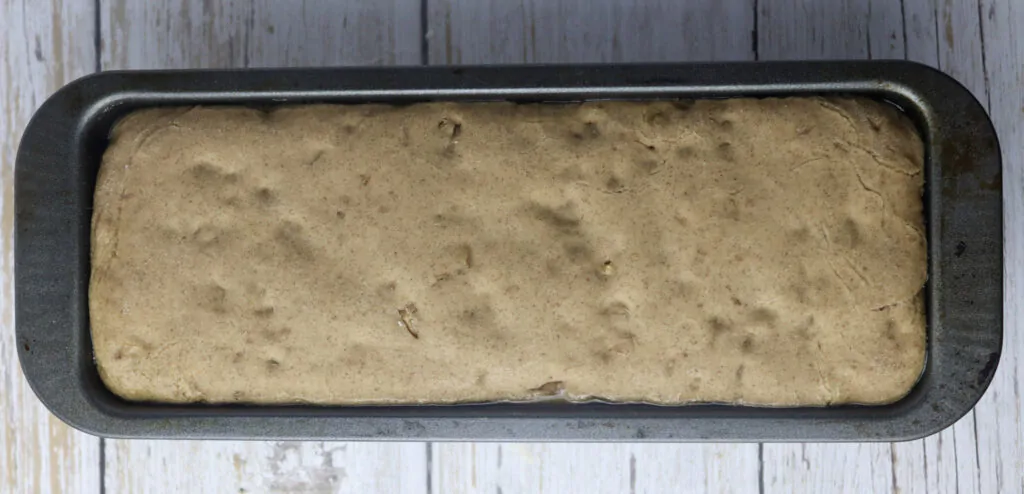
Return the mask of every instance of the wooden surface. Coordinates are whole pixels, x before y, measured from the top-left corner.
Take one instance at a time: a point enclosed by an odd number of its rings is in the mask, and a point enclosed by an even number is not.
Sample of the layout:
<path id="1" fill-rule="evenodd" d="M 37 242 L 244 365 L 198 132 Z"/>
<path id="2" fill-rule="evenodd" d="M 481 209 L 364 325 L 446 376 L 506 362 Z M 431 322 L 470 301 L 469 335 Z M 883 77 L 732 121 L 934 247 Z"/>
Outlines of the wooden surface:
<path id="1" fill-rule="evenodd" d="M 92 3 L 79 2 L 38 4 L 30 8 L 27 1 L 0 0 L 0 139 L 0 227 L 0 247 L 3 251 L 0 260 L 0 492 L 94 492 L 101 487 L 100 470 L 102 459 L 99 440 L 71 429 L 54 417 L 40 404 L 22 376 L 17 358 L 14 334 L 12 243 L 13 239 L 13 162 L 21 131 L 36 108 L 53 92 L 67 82 L 95 70 L 96 55 L 93 45 Z"/>
<path id="2" fill-rule="evenodd" d="M 228 492 L 431 492 L 435 493 L 600 492 L 796 492 L 969 493 L 1024 492 L 1024 430 L 1021 425 L 1019 307 L 1024 227 L 1024 33 L 1024 3 L 1014 0 L 688 0 L 385 0 L 379 1 L 169 0 L 0 0 L 0 171 L 2 215 L 0 249 L 0 492 Z M 17 140 L 29 116 L 48 94 L 71 79 L 99 69 L 197 67 L 317 66 L 324 65 L 807 59 L 812 58 L 908 58 L 941 68 L 965 84 L 989 109 L 1003 145 L 1006 216 L 1006 343 L 995 381 L 975 411 L 945 431 L 923 440 L 896 444 L 566 444 L 122 441 L 96 439 L 69 429 L 45 411 L 23 380 L 14 353 L 12 296 L 12 170 Z"/>

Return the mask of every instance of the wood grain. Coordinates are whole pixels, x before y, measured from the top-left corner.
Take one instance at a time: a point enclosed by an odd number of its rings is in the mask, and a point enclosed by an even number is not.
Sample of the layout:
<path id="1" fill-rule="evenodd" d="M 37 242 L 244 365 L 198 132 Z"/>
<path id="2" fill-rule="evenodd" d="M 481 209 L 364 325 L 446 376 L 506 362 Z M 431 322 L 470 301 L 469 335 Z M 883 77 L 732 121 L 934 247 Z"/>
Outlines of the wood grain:
<path id="1" fill-rule="evenodd" d="M 716 492 L 755 492 L 758 484 L 758 460 L 755 448 L 736 445 L 691 444 L 687 445 L 661 444 L 550 444 L 524 443 L 486 444 L 476 443 L 434 444 L 434 458 L 432 474 L 432 492 L 453 493 L 554 493 L 577 492 L 601 493 Z"/>
<path id="2" fill-rule="evenodd" d="M 870 4 L 868 0 L 838 0 L 827 2 L 807 2 L 800 0 L 760 2 L 758 6 L 758 55 L 761 60 L 851 59 L 863 59 L 868 57 L 869 19 Z"/>
<path id="3" fill-rule="evenodd" d="M 827 487 L 829 492 L 872 493 L 889 492 L 893 484 L 891 473 L 891 461 L 887 445 L 867 443 L 839 444 L 823 444 L 808 443 L 804 444 L 779 445 L 765 444 L 763 469 L 765 493 L 816 493 Z"/>
<path id="4" fill-rule="evenodd" d="M 481 64 L 539 62 L 615 62 L 719 60 L 748 60 L 753 58 L 753 0 L 721 2 L 706 0 L 680 2 L 669 0 L 635 0 L 627 2 L 611 0 L 517 0 L 513 1 L 431 0 L 428 4 L 428 61 L 432 64 Z"/>
<path id="5" fill-rule="evenodd" d="M 29 117 L 46 97 L 66 82 L 92 71 L 95 65 L 93 10 L 92 2 L 60 1 L 41 3 L 25 0 L 1 0 L 0 5 L 0 23 L 4 28 L 0 36 L 0 163 L 0 243 L 2 250 L 0 261 L 0 492 L 98 492 L 100 488 L 99 470 L 99 440 L 72 429 L 49 413 L 30 389 L 22 374 L 18 361 L 14 331 L 13 282 L 13 181 L 14 159 L 18 142 Z"/>
<path id="6" fill-rule="evenodd" d="M 103 69 L 150 68 L 205 68 L 390 64 L 418 64 L 421 57 L 419 1 L 393 0 L 378 2 L 336 2 L 327 0 L 284 2 L 270 0 L 238 1 L 184 1 L 104 0 L 100 14 L 102 31 L 101 58 Z M 423 492 L 427 485 L 427 445 L 418 443 L 144 441 L 107 440 L 106 445 L 105 482 L 108 492 L 149 493 L 170 492 L 209 493 L 266 492 Z"/>
<path id="7" fill-rule="evenodd" d="M 120 493 L 325 493 L 426 493 L 426 445 L 419 443 L 272 442 L 214 441 L 112 441 L 108 443 L 105 482 L 107 492 Z"/>
<path id="8" fill-rule="evenodd" d="M 271 0 L 168 0 L 158 1 L 136 0 L 103 0 L 100 15 L 102 69 L 191 68 L 420 64 L 420 0 L 384 0 L 377 2 L 341 2 L 326 0 L 279 1 Z"/>

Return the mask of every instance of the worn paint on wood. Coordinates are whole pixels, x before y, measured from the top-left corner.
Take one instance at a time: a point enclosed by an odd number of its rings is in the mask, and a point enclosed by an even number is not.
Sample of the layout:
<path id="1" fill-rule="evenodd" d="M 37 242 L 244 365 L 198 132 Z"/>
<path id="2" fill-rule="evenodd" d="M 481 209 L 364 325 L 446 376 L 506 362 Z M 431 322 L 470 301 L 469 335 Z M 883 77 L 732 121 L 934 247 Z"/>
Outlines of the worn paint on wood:
<path id="1" fill-rule="evenodd" d="M 20 136 L 31 115 L 47 96 L 69 80 L 91 72 L 95 68 L 93 2 L 58 1 L 42 3 L 25 0 L 0 0 L 0 65 L 0 186 L 0 302 L 0 492 L 98 492 L 100 488 L 99 469 L 99 440 L 71 429 L 48 412 L 30 389 L 21 372 L 17 357 L 17 346 L 25 343 L 15 341 L 13 295 L 13 174 L 15 153 Z"/>
<path id="2" fill-rule="evenodd" d="M 428 61 L 432 64 L 458 64 L 544 62 L 619 62 L 709 60 L 747 60 L 753 58 L 753 0 L 722 2 L 707 0 L 681 2 L 669 0 L 618 1 L 556 0 L 481 1 L 477 0 L 430 0 L 428 4 Z"/>
<path id="3" fill-rule="evenodd" d="M 426 444 L 420 443 L 271 442 L 218 441 L 109 441 L 106 450 L 105 486 L 108 492 L 125 493 L 163 493 L 168 492 L 197 493 L 308 493 L 312 494 L 347 493 L 425 493 L 427 488 Z"/>
<path id="4" fill-rule="evenodd" d="M 432 480 L 432 492 L 453 493 L 516 493 L 520 492 L 547 493 L 585 492 L 592 493 L 720 492 L 756 492 L 758 487 L 758 460 L 756 447 L 736 445 L 688 444 L 620 444 L 442 443 L 434 445 Z"/>
<path id="5" fill-rule="evenodd" d="M 384 0 L 377 2 L 342 2 L 327 0 L 280 1 L 270 0 L 163 0 L 104 0 L 100 18 L 101 32 L 101 60 L 103 69 L 194 68 L 419 64 L 421 48 L 420 0 Z"/>

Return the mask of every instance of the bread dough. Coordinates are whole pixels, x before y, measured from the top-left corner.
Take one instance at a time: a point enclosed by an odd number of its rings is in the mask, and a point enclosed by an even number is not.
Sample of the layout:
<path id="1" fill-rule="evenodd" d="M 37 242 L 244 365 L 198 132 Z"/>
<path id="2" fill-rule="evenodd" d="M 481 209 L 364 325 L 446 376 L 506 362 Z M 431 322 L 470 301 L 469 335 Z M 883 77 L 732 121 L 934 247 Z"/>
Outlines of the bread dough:
<path id="1" fill-rule="evenodd" d="M 155 108 L 135 112 L 117 124 L 102 163 L 95 194 L 89 303 L 93 344 L 101 377 L 113 392 L 127 399 L 163 402 L 319 403 L 324 404 L 483 402 L 533 399 L 554 393 L 566 398 L 671 404 L 715 402 L 778 406 L 892 402 L 907 393 L 921 374 L 925 353 L 925 321 L 921 292 L 927 275 L 922 213 L 923 145 L 912 124 L 895 108 L 869 99 L 804 98 L 550 104 L 458 103 L 281 106 L 268 111 L 242 107 Z"/>

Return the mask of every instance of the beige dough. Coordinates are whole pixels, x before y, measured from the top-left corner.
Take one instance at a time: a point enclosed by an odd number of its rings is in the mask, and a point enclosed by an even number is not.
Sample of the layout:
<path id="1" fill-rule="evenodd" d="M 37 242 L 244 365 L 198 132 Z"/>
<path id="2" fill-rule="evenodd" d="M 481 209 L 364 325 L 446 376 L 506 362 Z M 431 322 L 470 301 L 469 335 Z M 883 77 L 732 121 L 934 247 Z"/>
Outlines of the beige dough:
<path id="1" fill-rule="evenodd" d="M 90 296 L 92 338 L 101 376 L 113 392 L 127 399 L 172 402 L 448 403 L 531 399 L 556 393 L 566 398 L 675 404 L 706 401 L 778 406 L 893 402 L 917 381 L 924 362 L 925 322 L 921 293 L 927 274 L 921 197 L 923 146 L 911 123 L 891 106 L 862 99 L 791 98 L 565 104 L 443 103 L 402 106 L 287 105 L 268 112 L 240 107 L 153 108 L 132 114 L 116 126 L 102 164 L 95 195 Z"/>

